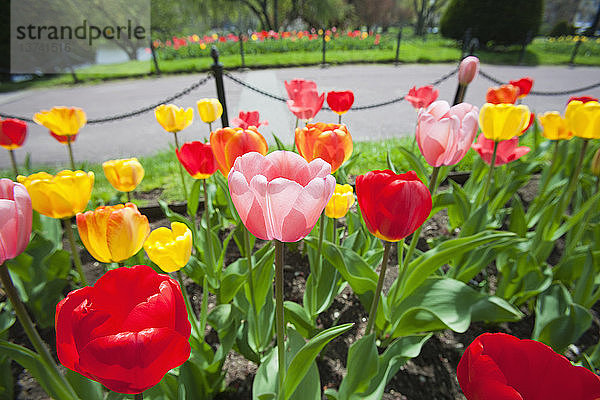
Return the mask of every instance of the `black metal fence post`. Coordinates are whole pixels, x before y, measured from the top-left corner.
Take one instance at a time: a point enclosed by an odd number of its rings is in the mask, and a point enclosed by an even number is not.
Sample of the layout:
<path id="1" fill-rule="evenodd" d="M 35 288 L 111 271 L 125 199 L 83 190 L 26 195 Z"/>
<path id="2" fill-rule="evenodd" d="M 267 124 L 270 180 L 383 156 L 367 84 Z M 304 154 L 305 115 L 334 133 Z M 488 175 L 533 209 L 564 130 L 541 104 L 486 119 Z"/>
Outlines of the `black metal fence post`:
<path id="1" fill-rule="evenodd" d="M 526 52 L 526 48 L 528 44 L 532 41 L 533 33 L 531 30 L 527 32 L 526 36 L 522 45 L 522 48 L 519 57 L 518 63 L 519 65 L 523 64 Z"/>
<path id="2" fill-rule="evenodd" d="M 223 110 L 221 117 L 222 127 L 228 127 L 229 125 L 227 108 L 226 103 L 224 87 L 223 80 L 223 65 L 219 61 L 219 53 L 217 48 L 213 45 L 211 49 L 211 57 L 213 58 L 214 62 L 210 69 L 212 69 L 216 84 L 217 96 L 222 106 Z"/>
<path id="3" fill-rule="evenodd" d="M 326 31 L 327 30 L 323 29 L 322 40 L 322 66 L 325 66 L 326 64 L 326 38 L 325 40 L 326 35 Z"/>
<path id="4" fill-rule="evenodd" d="M 477 51 L 479 48 L 479 42 L 478 38 L 471 38 L 468 47 L 468 53 L 466 53 L 470 56 L 473 56 L 476 50 Z"/>
<path id="5" fill-rule="evenodd" d="M 241 68 L 245 68 L 246 67 L 245 62 L 245 57 L 243 43 L 243 34 L 241 31 L 238 36 L 240 45 L 241 66 Z"/>
<path id="6" fill-rule="evenodd" d="M 472 28 L 468 27 L 465 31 L 463 39 L 462 48 L 461 59 L 465 57 L 465 55 L 468 51 L 472 36 Z"/>
<path id="7" fill-rule="evenodd" d="M 149 44 L 152 56 L 156 74 L 159 75 L 161 74 L 161 71 L 160 71 L 158 62 L 155 49 L 153 43 L 152 38 L 148 39 L 150 40 Z"/>
<path id="8" fill-rule="evenodd" d="M 579 37 L 573 49 L 569 63 L 570 66 L 573 66 L 575 63 L 575 59 L 582 42 L 582 36 L 579 36 Z"/>
<path id="9" fill-rule="evenodd" d="M 397 39 L 396 51 L 395 56 L 395 65 L 398 65 L 399 63 L 399 55 L 400 47 L 402 36 L 402 31 L 403 27 L 401 26 L 400 25 Z"/>

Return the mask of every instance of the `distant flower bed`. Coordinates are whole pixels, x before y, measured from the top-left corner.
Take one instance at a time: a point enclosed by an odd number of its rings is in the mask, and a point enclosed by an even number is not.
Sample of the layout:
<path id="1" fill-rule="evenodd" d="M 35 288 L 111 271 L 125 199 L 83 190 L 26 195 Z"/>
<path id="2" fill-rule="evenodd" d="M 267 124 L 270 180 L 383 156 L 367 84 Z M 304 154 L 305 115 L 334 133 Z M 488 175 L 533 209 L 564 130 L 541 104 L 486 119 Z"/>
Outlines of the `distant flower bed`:
<path id="1" fill-rule="evenodd" d="M 327 50 L 393 49 L 396 43 L 395 35 L 381 34 L 370 31 L 353 30 L 342 32 L 335 28 L 324 30 L 286 31 L 282 32 L 268 31 L 254 32 L 250 34 L 241 34 L 245 54 L 276 53 L 282 53 L 292 51 L 321 51 L 324 39 L 327 43 Z M 156 40 L 153 43 L 154 48 L 158 50 L 159 57 L 165 60 L 208 56 L 212 45 L 216 45 L 222 55 L 240 54 L 240 36 L 232 33 L 219 35 L 215 34 L 201 36 L 194 34 L 189 36 L 175 37 L 164 41 Z"/>

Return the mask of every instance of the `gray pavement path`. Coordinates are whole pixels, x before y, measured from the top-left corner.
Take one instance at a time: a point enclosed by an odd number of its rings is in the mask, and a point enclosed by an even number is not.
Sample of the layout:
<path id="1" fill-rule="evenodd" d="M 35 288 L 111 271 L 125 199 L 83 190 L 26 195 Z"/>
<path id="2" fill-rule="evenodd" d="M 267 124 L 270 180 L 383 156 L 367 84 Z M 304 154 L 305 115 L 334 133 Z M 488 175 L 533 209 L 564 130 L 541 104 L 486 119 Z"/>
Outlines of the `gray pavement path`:
<path id="1" fill-rule="evenodd" d="M 429 84 L 456 67 L 449 64 L 413 65 L 349 65 L 324 68 L 313 67 L 234 72 L 235 76 L 270 93 L 286 97 L 284 81 L 296 78 L 316 80 L 319 91 L 340 90 L 354 90 L 356 106 L 382 102 L 406 94 L 410 87 Z M 0 113 L 4 113 L 32 117 L 35 112 L 58 105 L 83 107 L 90 119 L 127 112 L 155 103 L 187 87 L 202 78 L 205 74 L 192 74 L 110 82 L 96 85 L 28 90 L 16 93 L 0 94 Z M 113 122 L 85 126 L 73 146 L 76 159 L 100 162 L 108 159 L 148 155 L 168 148 L 173 141 L 172 134 L 164 132 L 156 121 L 152 111 L 138 116 Z M 363 111 L 351 111 L 343 117 L 355 141 L 388 138 L 414 133 L 416 112 L 408 102 L 402 102 Z M 261 118 L 269 121 L 269 125 L 259 129 L 272 144 L 271 133 L 275 133 L 286 143 L 292 143 L 295 118 L 284 103 L 254 92 L 226 78 L 225 87 L 230 121 L 241 110 L 260 110 Z M 600 67 L 570 67 L 556 66 L 526 67 L 482 65 L 484 71 L 502 81 L 531 76 L 535 80 L 534 91 L 560 91 L 586 86 L 600 81 Z M 16 151 L 18 161 L 22 162 L 26 153 L 30 153 L 33 164 L 56 164 L 67 165 L 67 151 L 49 135 L 46 128 L 30 124 L 28 137 L 24 146 Z M 562 112 L 569 95 L 557 96 L 528 96 L 523 101 L 535 112 L 555 110 Z M 177 105 L 194 108 L 197 100 L 204 97 L 216 97 L 214 80 L 175 101 Z M 479 76 L 468 89 L 465 100 L 480 107 L 484 102 L 486 89 L 494 84 Z M 199 120 L 195 109 L 195 122 L 180 134 L 180 141 L 200 140 L 207 136 L 208 127 Z M 439 84 L 440 98 L 452 102 L 457 85 L 456 76 Z M 337 122 L 337 114 L 322 109 L 314 121 Z M 0 151 L 0 168 L 10 167 L 10 161 L 6 151 Z M 600 97 L 600 87 L 579 94 Z M 213 125 L 220 126 L 220 121 Z"/>

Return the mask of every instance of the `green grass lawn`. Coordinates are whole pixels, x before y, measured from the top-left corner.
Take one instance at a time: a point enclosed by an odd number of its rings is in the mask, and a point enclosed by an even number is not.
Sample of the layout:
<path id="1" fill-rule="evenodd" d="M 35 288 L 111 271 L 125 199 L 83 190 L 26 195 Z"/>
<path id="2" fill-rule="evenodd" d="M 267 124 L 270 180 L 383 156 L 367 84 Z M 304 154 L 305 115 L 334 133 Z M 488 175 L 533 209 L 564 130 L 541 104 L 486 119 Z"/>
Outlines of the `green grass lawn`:
<path id="1" fill-rule="evenodd" d="M 145 175 L 143 180 L 136 190 L 138 194 L 137 199 L 135 193 L 133 202 L 141 206 L 156 202 L 148 200 L 148 193 L 160 193 L 157 197 L 168 202 L 175 202 L 184 200 L 178 163 L 172 147 L 149 156 L 137 157 L 145 169 Z M 367 141 L 355 142 L 353 153 L 357 155 L 357 160 L 347 172 L 351 175 L 363 174 L 372 170 L 388 168 L 387 158 L 388 150 L 392 162 L 399 172 L 411 169 L 410 165 L 397 147 L 402 146 L 414 152 L 426 164 L 414 142 L 413 136 L 400 137 L 376 141 Z M 77 165 L 79 169 L 95 172 L 95 182 L 92 194 L 92 206 L 96 206 L 104 204 L 127 201 L 124 194 L 118 194 L 105 178 L 101 164 L 84 162 Z M 20 166 L 22 174 L 26 175 L 42 171 L 54 174 L 63 169 L 67 168 L 67 157 L 65 153 L 65 166 L 47 166 L 41 165 L 29 166 Z M 475 159 L 479 157 L 475 151 L 470 150 L 465 157 L 453 170 L 460 171 L 469 171 Z M 534 127 L 520 139 L 521 145 L 536 146 Z M 13 178 L 12 170 L 0 170 L 0 177 Z M 186 173 L 186 182 L 189 190 L 194 180 Z M 538 133 L 538 142 L 545 140 Z M 269 151 L 277 150 L 274 144 Z M 291 149 L 291 143 L 286 145 L 287 149 Z"/>
<path id="2" fill-rule="evenodd" d="M 246 45 L 245 66 L 252 68 L 316 65 L 322 63 L 322 54 L 318 43 L 307 44 L 298 50 L 291 47 L 287 49 L 284 44 L 270 44 L 266 43 L 251 43 Z M 400 61 L 404 63 L 457 63 L 462 51 L 455 42 L 431 34 L 427 39 L 414 38 L 402 39 L 399 56 Z M 330 64 L 359 63 L 392 63 L 395 59 L 395 34 L 391 33 L 382 37 L 380 45 L 374 46 L 371 38 L 361 43 L 362 49 L 355 48 L 358 44 L 331 45 L 330 49 L 326 51 L 326 62 Z M 539 37 L 535 39 L 527 48 L 523 60 L 523 65 L 564 65 L 569 63 L 575 43 L 574 39 L 569 37 L 556 39 Z M 144 77 L 155 71 L 150 61 L 132 61 L 118 64 L 91 66 L 77 70 L 77 79 L 90 84 L 111 79 L 134 78 Z M 163 74 L 200 72 L 208 70 L 213 62 L 208 49 L 200 51 L 189 51 L 185 54 L 174 53 L 170 50 L 159 50 L 159 68 Z M 521 53 L 520 45 L 492 50 L 480 49 L 476 53 L 484 64 L 518 64 Z M 24 82 L 0 84 L 0 92 L 19 90 L 30 88 L 71 84 L 75 81 L 69 73 L 64 75 L 48 76 Z M 600 66 L 600 39 L 587 39 L 581 46 L 575 60 L 576 64 L 585 65 Z M 235 43 L 222 44 L 222 55 L 219 59 L 226 69 L 236 69 L 242 66 L 239 50 Z M 262 53 L 270 49 L 274 52 Z"/>

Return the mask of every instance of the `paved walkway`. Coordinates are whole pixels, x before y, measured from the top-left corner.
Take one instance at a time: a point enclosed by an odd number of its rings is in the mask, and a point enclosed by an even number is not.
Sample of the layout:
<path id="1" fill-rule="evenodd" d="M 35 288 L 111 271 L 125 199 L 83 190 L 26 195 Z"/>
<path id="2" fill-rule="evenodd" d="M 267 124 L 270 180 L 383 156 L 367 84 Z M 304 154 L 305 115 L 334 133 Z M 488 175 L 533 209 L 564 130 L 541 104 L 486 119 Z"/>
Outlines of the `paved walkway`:
<path id="1" fill-rule="evenodd" d="M 456 65 L 442 64 L 421 65 L 352 65 L 324 68 L 314 67 L 235 72 L 235 76 L 268 92 L 286 97 L 284 81 L 299 77 L 316 81 L 319 91 L 342 90 L 354 90 L 356 106 L 382 102 L 406 94 L 410 87 L 429 84 L 453 69 Z M 115 81 L 96 85 L 83 85 L 75 87 L 30 90 L 0 95 L 0 112 L 31 117 L 35 112 L 57 105 L 78 106 L 86 110 L 89 120 L 131 111 L 154 103 L 188 87 L 206 74 L 194 74 L 132 80 Z M 113 122 L 85 126 L 74 144 L 75 159 L 99 162 L 113 158 L 148 155 L 167 148 L 173 141 L 172 135 L 164 132 L 155 120 L 152 111 L 138 116 Z M 413 132 L 417 112 L 406 102 L 361 111 L 351 111 L 343 117 L 356 141 L 395 137 Z M 276 133 L 285 143 L 292 143 L 295 119 L 285 104 L 249 90 L 226 78 L 225 85 L 230 121 L 241 110 L 260 110 L 261 118 L 269 121 L 269 125 L 260 129 L 272 144 L 271 133 Z M 600 67 L 523 67 L 482 65 L 482 70 L 504 82 L 528 75 L 535 79 L 534 91 L 557 91 L 586 86 L 600 81 Z M 67 164 L 65 149 L 50 136 L 45 128 L 31 124 L 25 146 L 16 151 L 18 162 L 22 162 L 27 152 L 31 153 L 32 164 Z M 528 96 L 523 102 L 536 112 L 554 110 L 563 111 L 569 95 L 559 96 Z M 214 79 L 174 102 L 178 105 L 195 108 L 195 101 L 204 97 L 216 97 Z M 480 107 L 484 102 L 486 89 L 493 84 L 480 75 L 468 89 L 465 100 Z M 182 141 L 198 140 L 207 136 L 208 127 L 197 118 L 192 125 L 180 133 Z M 456 76 L 440 83 L 440 98 L 452 102 L 457 85 Z M 337 122 L 337 115 L 329 111 L 320 111 L 315 121 Z M 0 168 L 10 167 L 10 161 L 6 151 L 0 151 Z M 600 97 L 600 88 L 580 93 Z"/>

